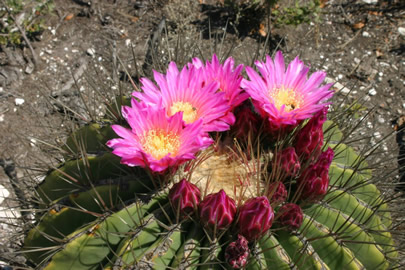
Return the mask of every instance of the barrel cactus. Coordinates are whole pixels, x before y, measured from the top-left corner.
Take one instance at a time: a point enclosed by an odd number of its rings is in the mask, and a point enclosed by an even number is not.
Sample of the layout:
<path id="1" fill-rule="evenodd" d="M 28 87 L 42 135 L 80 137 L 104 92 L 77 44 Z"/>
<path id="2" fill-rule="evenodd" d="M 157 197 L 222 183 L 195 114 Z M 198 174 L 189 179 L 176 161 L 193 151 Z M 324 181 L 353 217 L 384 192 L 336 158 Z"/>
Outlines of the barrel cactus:
<path id="1" fill-rule="evenodd" d="M 260 75 L 252 67 L 245 67 L 249 79 L 241 77 L 242 65 L 235 68 L 232 57 L 221 64 L 215 56 L 207 64 L 196 58 L 179 71 L 175 63 L 170 64 L 166 74 L 153 73 L 157 86 L 148 78 L 141 79 L 143 92 L 134 92 L 132 97 L 118 97 L 120 110 L 111 110 L 99 123 L 90 123 L 71 134 L 64 146 L 65 163 L 50 171 L 36 190 L 39 200 L 36 222 L 25 238 L 23 250 L 31 264 L 46 269 L 196 269 L 388 269 L 397 267 L 397 250 L 390 233 L 391 219 L 388 207 L 376 186 L 370 181 L 372 172 L 364 159 L 343 141 L 344 137 L 337 124 L 326 118 L 332 92 L 329 85 L 320 86 L 325 76 L 324 72 L 316 72 L 307 78 L 308 68 L 297 58 L 285 69 L 283 55 L 277 52 L 274 60 L 268 57 L 265 62 L 256 62 Z"/>

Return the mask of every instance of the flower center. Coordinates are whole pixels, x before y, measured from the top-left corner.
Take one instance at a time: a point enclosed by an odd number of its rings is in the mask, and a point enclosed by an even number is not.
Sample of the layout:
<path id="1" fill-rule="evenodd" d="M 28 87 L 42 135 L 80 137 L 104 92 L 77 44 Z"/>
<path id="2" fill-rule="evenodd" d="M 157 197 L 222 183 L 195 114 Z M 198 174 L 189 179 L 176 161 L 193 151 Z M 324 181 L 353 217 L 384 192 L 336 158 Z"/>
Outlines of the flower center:
<path id="1" fill-rule="evenodd" d="M 178 135 L 173 133 L 162 131 L 164 130 L 155 130 L 153 129 L 146 132 L 145 133 L 142 140 L 142 144 L 145 152 L 149 153 L 152 157 L 158 160 L 162 159 L 164 157 L 169 154 L 172 156 L 175 156 L 180 147 L 180 139 Z"/>
<path id="2" fill-rule="evenodd" d="M 215 193 L 222 189 L 226 192 L 227 195 L 237 201 L 244 201 L 249 198 L 259 196 L 258 193 L 262 188 L 257 185 L 261 185 L 256 179 L 257 174 L 254 165 L 250 164 L 243 164 L 242 161 L 229 159 L 229 153 L 219 153 L 212 149 L 202 160 L 197 161 L 198 165 L 193 171 L 190 181 L 199 187 L 201 191 L 207 194 Z"/>
<path id="3" fill-rule="evenodd" d="M 300 108 L 303 102 L 302 97 L 301 95 L 292 89 L 287 89 L 282 86 L 282 87 L 274 89 L 275 90 L 270 91 L 269 96 L 273 99 L 275 107 L 279 110 L 284 104 L 285 106 L 285 111 L 289 112 L 295 109 Z"/>
<path id="4" fill-rule="evenodd" d="M 170 115 L 168 116 L 171 116 L 178 112 L 182 111 L 183 113 L 183 120 L 188 124 L 192 123 L 196 120 L 197 116 L 197 110 L 193 105 L 188 102 L 184 102 L 178 101 L 180 102 L 174 102 L 172 106 L 170 108 Z"/>

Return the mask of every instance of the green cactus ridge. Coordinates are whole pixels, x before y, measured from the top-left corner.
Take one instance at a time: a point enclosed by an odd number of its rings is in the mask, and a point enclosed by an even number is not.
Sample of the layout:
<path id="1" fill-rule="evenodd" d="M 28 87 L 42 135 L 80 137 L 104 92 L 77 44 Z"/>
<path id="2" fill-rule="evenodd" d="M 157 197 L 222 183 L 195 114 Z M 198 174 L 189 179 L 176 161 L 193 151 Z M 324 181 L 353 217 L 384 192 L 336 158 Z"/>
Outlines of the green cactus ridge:
<path id="1" fill-rule="evenodd" d="M 229 269 L 224 257 L 224 250 L 231 240 L 227 232 L 215 239 L 205 232 L 194 215 L 178 223 L 167 197 L 168 187 L 156 190 L 156 185 L 148 174 L 138 169 L 121 165 L 118 158 L 108 152 L 104 144 L 115 136 L 108 125 L 91 124 L 78 130 L 68 138 L 65 149 L 71 158 L 49 173 L 36 190 L 43 203 L 39 206 L 47 213 L 37 215 L 37 222 L 26 236 L 23 249 L 28 259 L 34 264 L 45 269 L 136 269 L 143 267 L 154 269 Z M 388 269 L 397 267 L 398 254 L 390 232 L 391 220 L 389 209 L 376 186 L 370 182 L 371 173 L 366 162 L 350 147 L 340 142 L 344 135 L 330 120 L 324 124 L 325 138 L 334 149 L 336 155 L 330 168 L 330 185 L 328 193 L 322 201 L 304 207 L 304 221 L 299 229 L 293 232 L 275 228 L 249 247 L 252 249 L 245 269 Z"/>

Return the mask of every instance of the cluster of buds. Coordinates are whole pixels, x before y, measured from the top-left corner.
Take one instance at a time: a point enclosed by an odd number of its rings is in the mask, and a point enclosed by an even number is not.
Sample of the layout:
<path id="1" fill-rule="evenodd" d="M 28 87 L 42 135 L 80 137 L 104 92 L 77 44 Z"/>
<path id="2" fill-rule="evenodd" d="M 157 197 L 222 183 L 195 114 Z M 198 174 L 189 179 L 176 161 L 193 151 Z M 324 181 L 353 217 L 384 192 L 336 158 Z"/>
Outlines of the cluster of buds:
<path id="1" fill-rule="evenodd" d="M 238 239 L 237 240 L 230 243 L 227 247 L 225 251 L 225 258 L 227 262 L 231 267 L 235 269 L 239 269 L 245 266 L 246 265 L 249 254 L 249 250 L 248 243 L 247 239 L 241 235 L 238 235 Z"/>
<path id="2" fill-rule="evenodd" d="M 317 161 L 306 168 L 303 172 L 300 177 L 297 181 L 301 200 L 314 201 L 320 200 L 327 192 L 329 184 L 329 168 L 334 156 L 334 151 L 329 147 L 325 152 L 321 153 Z"/>
<path id="3" fill-rule="evenodd" d="M 303 213 L 301 208 L 299 205 L 292 203 L 288 203 L 284 205 L 278 210 L 278 221 L 282 226 L 286 226 L 289 230 L 295 230 L 299 228 L 302 224 L 303 220 Z"/>
<path id="4" fill-rule="evenodd" d="M 271 204 L 274 205 L 278 205 L 286 201 L 287 197 L 288 197 L 288 193 L 284 184 L 282 183 L 284 182 L 272 182 L 274 183 L 270 183 L 268 189 L 267 194 L 270 199 Z"/>
<path id="5" fill-rule="evenodd" d="M 298 156 L 302 160 L 308 160 L 312 162 L 318 158 L 322 151 L 323 142 L 324 138 L 323 133 L 323 124 L 326 120 L 327 108 L 326 105 L 324 108 L 311 118 L 308 122 L 298 133 L 295 139 L 295 150 Z"/>

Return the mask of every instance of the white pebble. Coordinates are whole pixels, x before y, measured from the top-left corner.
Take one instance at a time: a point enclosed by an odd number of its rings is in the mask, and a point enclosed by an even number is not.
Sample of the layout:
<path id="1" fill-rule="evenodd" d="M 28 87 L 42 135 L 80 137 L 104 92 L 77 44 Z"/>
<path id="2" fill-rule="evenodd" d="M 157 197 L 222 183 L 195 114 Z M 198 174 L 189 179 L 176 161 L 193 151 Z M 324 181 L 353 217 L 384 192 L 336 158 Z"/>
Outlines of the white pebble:
<path id="1" fill-rule="evenodd" d="M 367 32 L 365 30 L 362 34 L 363 37 L 370 37 L 370 34 Z"/>
<path id="2" fill-rule="evenodd" d="M 3 122 L 4 120 L 4 114 L 1 114 L 0 117 L 0 122 Z"/>
<path id="3" fill-rule="evenodd" d="M 373 126 L 371 122 L 367 122 L 367 127 L 371 129 L 372 127 L 373 129 Z"/>
<path id="4" fill-rule="evenodd" d="M 26 101 L 22 98 L 15 98 L 15 105 L 17 106 L 21 105 Z"/>
<path id="5" fill-rule="evenodd" d="M 368 95 L 373 96 L 375 96 L 377 93 L 377 91 L 373 88 L 369 90 Z"/>
<path id="6" fill-rule="evenodd" d="M 56 35 L 56 29 L 52 29 L 50 30 L 52 34 L 52 35 Z"/>
<path id="7" fill-rule="evenodd" d="M 10 192 L 2 185 L 0 185 L 0 205 L 4 200 L 4 199 L 8 197 L 10 194 Z"/>
<path id="8" fill-rule="evenodd" d="M 88 55 L 93 57 L 95 53 L 95 49 L 94 48 L 90 48 L 86 50 L 86 52 Z"/>
<path id="9" fill-rule="evenodd" d="M 405 36 L 405 27 L 399 27 L 398 30 L 399 33 L 403 36 Z"/>
<path id="10" fill-rule="evenodd" d="M 381 116 L 380 115 L 377 117 L 377 121 L 381 124 L 385 123 L 385 119 Z"/>
<path id="11" fill-rule="evenodd" d="M 378 2 L 378 0 L 364 0 L 362 1 L 368 4 L 377 4 Z"/>
<path id="12" fill-rule="evenodd" d="M 377 139 L 381 138 L 381 136 L 380 132 L 375 132 L 374 131 L 373 136 Z"/>

